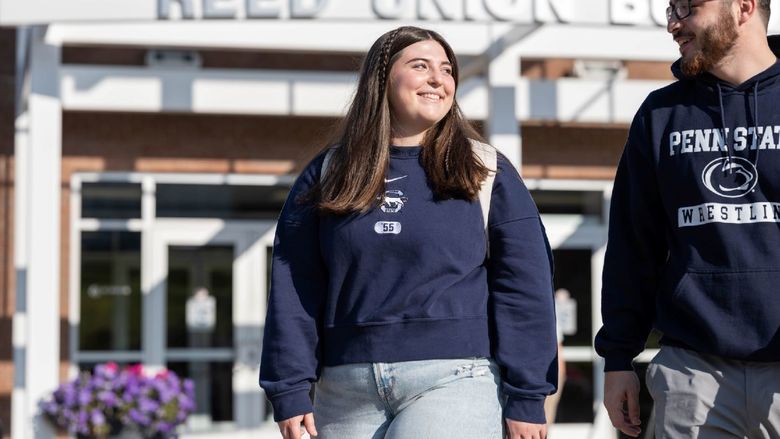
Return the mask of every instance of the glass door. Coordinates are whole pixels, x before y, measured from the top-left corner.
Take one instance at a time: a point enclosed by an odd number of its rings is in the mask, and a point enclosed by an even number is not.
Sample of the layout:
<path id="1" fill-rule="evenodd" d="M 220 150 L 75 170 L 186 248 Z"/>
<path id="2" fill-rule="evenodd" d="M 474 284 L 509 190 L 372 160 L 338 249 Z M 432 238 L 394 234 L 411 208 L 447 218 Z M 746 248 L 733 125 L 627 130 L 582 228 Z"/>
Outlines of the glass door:
<path id="1" fill-rule="evenodd" d="M 233 305 L 233 245 L 169 246 L 166 309 L 167 367 L 181 376 L 189 377 L 194 381 L 196 390 L 196 412 L 191 416 L 190 423 L 193 428 L 208 429 L 213 422 L 234 421 L 233 410 L 232 369 L 234 361 L 234 337 L 232 313 Z"/>
<path id="2" fill-rule="evenodd" d="M 276 223 L 269 221 L 230 221 L 210 219 L 158 219 L 153 226 L 148 244 L 142 283 L 147 294 L 144 304 L 144 360 L 151 366 L 166 367 L 195 381 L 196 413 L 189 419 L 188 430 L 195 431 L 256 428 L 263 422 L 265 415 L 264 397 L 257 384 L 262 338 L 262 327 L 266 306 L 268 256 Z"/>

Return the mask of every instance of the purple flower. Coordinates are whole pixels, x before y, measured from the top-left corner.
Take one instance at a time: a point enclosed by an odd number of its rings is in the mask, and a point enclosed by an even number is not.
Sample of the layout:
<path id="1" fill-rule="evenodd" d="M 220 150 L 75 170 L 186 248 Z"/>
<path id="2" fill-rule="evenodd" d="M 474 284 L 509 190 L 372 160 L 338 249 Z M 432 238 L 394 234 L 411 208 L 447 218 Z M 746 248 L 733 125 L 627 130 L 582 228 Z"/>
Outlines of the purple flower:
<path id="1" fill-rule="evenodd" d="M 129 427 L 137 430 L 145 437 L 159 435 L 165 438 L 176 436 L 176 427 L 185 421 L 195 408 L 194 401 L 195 390 L 192 380 L 179 378 L 174 372 L 164 370 L 152 376 L 146 375 L 140 365 L 120 370 L 116 364 L 97 365 L 92 374 L 84 373 L 72 380 L 62 384 L 47 398 L 38 403 L 40 410 L 53 422 L 67 429 L 73 434 L 80 434 L 100 439 L 116 432 L 117 425 Z"/>
<path id="2" fill-rule="evenodd" d="M 162 403 L 167 403 L 173 400 L 179 393 L 178 389 L 164 387 L 158 391 L 159 397 Z"/>
<path id="3" fill-rule="evenodd" d="M 86 410 L 82 410 L 78 412 L 76 421 L 77 431 L 87 434 L 89 431 L 89 415 Z"/>
<path id="4" fill-rule="evenodd" d="M 113 392 L 109 391 L 103 391 L 97 394 L 98 401 L 102 403 L 107 407 L 115 407 L 117 404 L 117 397 Z"/>
<path id="5" fill-rule="evenodd" d="M 151 422 L 148 416 L 147 416 L 140 411 L 136 409 L 131 409 L 129 412 L 129 416 L 131 420 L 139 425 L 139 426 L 144 427 L 148 426 Z"/>
<path id="6" fill-rule="evenodd" d="M 78 404 L 81 406 L 85 406 L 89 404 L 91 402 L 92 398 L 92 392 L 88 389 L 87 388 L 83 388 L 78 391 Z"/>
<path id="7" fill-rule="evenodd" d="M 91 411 L 90 416 L 90 420 L 93 425 L 102 425 L 106 424 L 106 418 L 104 414 L 99 410 L 95 409 Z"/>
<path id="8" fill-rule="evenodd" d="M 139 410 L 146 413 L 150 413 L 154 412 L 159 409 L 160 405 L 157 401 L 146 397 L 141 397 L 138 402 L 138 406 Z"/>
<path id="9" fill-rule="evenodd" d="M 193 412 L 195 408 L 194 399 L 189 397 L 185 395 L 179 395 L 179 407 L 183 410 L 187 412 Z"/>
<path id="10" fill-rule="evenodd" d="M 71 385 L 68 385 L 62 388 L 62 400 L 65 406 L 72 406 L 76 405 L 77 397 L 77 392 L 75 384 Z"/>
<path id="11" fill-rule="evenodd" d="M 58 406 L 57 402 L 53 400 L 48 400 L 50 401 L 42 401 L 40 405 L 41 409 L 45 414 L 49 415 L 56 416 L 58 412 Z"/>
<path id="12" fill-rule="evenodd" d="M 157 426 L 158 430 L 163 433 L 168 433 L 172 431 L 174 429 L 175 425 L 170 423 L 164 422 L 160 422 Z"/>
<path id="13" fill-rule="evenodd" d="M 190 379 L 185 379 L 183 382 L 183 387 L 185 392 L 189 395 L 194 395 L 194 382 Z"/>

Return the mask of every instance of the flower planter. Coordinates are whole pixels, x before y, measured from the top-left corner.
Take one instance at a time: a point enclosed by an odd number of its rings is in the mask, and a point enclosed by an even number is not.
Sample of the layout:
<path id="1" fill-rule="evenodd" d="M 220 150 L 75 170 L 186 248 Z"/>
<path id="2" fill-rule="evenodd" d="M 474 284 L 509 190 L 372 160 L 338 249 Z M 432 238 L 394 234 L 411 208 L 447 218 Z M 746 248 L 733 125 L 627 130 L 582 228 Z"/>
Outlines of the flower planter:
<path id="1" fill-rule="evenodd" d="M 176 427 L 184 422 L 194 409 L 194 387 L 191 380 L 181 380 L 175 373 L 165 370 L 153 375 L 145 374 L 140 365 L 120 370 L 116 364 L 108 363 L 96 366 L 93 373 L 83 373 L 74 379 L 59 386 L 50 397 L 41 401 L 40 408 L 50 421 L 79 438 L 162 439 L 176 437 Z"/>

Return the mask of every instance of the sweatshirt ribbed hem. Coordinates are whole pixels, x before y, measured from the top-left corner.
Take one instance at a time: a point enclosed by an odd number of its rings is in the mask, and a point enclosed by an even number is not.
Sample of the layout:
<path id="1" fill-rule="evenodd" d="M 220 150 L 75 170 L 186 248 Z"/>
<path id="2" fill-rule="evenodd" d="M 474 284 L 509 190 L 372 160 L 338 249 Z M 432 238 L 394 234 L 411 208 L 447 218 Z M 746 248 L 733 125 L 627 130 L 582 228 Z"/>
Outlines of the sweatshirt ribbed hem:
<path id="1" fill-rule="evenodd" d="M 272 404 L 274 411 L 274 421 L 277 422 L 297 416 L 304 415 L 313 411 L 313 406 L 308 391 L 304 389 L 290 392 L 268 398 Z"/>
<path id="2" fill-rule="evenodd" d="M 633 360 L 634 356 L 630 353 L 616 352 L 615 353 L 611 353 L 605 356 L 605 361 L 604 372 L 621 371 L 629 371 L 633 370 Z"/>
<path id="3" fill-rule="evenodd" d="M 544 399 L 536 399 L 514 398 L 510 397 L 508 400 L 504 409 L 504 417 L 518 421 L 537 424 L 546 424 L 546 418 L 544 410 Z"/>
<path id="4" fill-rule="evenodd" d="M 323 346 L 323 366 L 334 366 L 354 363 L 410 361 L 436 359 L 479 357 L 490 357 L 490 348 L 487 319 L 482 317 L 441 320 L 422 320 L 404 321 L 395 323 L 329 328 L 324 329 Z"/>

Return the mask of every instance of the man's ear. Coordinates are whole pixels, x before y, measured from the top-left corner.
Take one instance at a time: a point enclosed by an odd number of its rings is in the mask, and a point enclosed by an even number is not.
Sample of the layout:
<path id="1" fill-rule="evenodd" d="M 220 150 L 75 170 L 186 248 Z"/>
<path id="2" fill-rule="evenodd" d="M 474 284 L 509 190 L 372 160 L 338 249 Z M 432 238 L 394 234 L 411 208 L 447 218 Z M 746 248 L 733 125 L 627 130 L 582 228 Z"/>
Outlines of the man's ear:
<path id="1" fill-rule="evenodd" d="M 736 0 L 735 2 L 738 7 L 738 24 L 741 25 L 746 23 L 757 14 L 758 10 L 757 0 Z"/>

